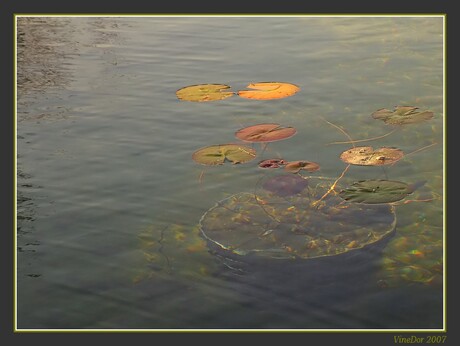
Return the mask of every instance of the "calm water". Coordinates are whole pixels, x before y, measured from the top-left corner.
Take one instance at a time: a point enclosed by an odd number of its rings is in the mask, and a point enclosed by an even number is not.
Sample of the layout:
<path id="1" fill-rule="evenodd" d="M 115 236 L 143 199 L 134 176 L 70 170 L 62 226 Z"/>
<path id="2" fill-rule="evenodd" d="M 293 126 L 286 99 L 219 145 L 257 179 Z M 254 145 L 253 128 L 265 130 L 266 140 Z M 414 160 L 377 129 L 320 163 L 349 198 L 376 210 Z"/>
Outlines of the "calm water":
<path id="1" fill-rule="evenodd" d="M 443 17 L 429 17 L 23 17 L 17 19 L 17 328 L 22 329 L 178 329 L 232 328 L 335 329 L 443 329 Z M 425 184 L 396 206 L 397 230 L 380 251 L 349 261 L 320 260 L 298 267 L 289 263 L 261 268 L 230 269 L 220 257 L 211 254 L 199 231 L 200 217 L 219 201 L 239 192 L 253 192 L 266 172 L 255 164 L 263 158 L 283 157 L 287 160 L 307 160 L 319 163 L 322 170 L 310 174 L 336 180 L 347 166 L 338 156 L 352 144 L 334 142 L 349 140 L 343 131 L 356 140 L 383 136 L 395 128 L 371 117 L 374 110 L 408 104 L 435 112 L 433 120 L 402 126 L 389 135 L 359 145 L 398 147 L 408 155 L 391 167 L 351 166 L 339 183 L 343 186 L 362 179 L 385 179 Z M 269 121 L 297 128 L 297 134 L 289 139 L 269 144 L 263 151 L 257 143 L 258 158 L 246 164 L 208 167 L 192 161 L 192 153 L 200 147 L 237 141 L 233 135 L 239 128 Z M 190 84 L 225 83 L 234 91 L 245 89 L 249 82 L 278 81 L 296 84 L 302 89 L 292 97 L 266 101 L 247 100 L 236 96 L 220 101 L 198 103 L 177 100 L 175 91 Z"/>

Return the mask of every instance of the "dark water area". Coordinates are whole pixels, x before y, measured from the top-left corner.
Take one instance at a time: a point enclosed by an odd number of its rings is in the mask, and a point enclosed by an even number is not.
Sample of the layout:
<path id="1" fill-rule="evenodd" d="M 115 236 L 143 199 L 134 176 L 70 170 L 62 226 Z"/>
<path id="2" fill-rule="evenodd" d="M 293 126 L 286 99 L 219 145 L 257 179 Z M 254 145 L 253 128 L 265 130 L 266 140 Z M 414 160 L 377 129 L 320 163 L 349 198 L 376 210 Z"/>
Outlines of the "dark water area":
<path id="1" fill-rule="evenodd" d="M 19 330 L 38 329 L 211 329 L 440 330 L 444 328 L 444 260 L 445 256 L 444 183 L 444 18 L 440 16 L 214 16 L 73 16 L 39 17 L 17 17 L 17 134 L 16 325 Z M 300 173 L 317 177 L 326 189 L 336 181 L 341 188 L 365 179 L 382 179 L 414 184 L 416 190 L 394 205 L 396 225 L 391 235 L 370 249 L 350 252 L 350 256 L 328 256 L 298 261 L 270 259 L 254 262 L 243 255 L 225 257 L 208 243 L 199 224 L 204 214 L 219 202 L 240 193 L 257 193 L 263 189 L 261 180 L 279 173 L 258 168 L 257 161 L 274 158 L 318 162 L 320 171 Z M 245 143 L 258 152 L 255 160 L 244 164 L 202 165 L 191 159 L 196 150 L 211 145 L 237 142 L 235 131 L 259 123 L 277 123 L 297 129 L 296 136 L 267 144 Z M 176 98 L 177 89 L 196 84 L 227 84 L 232 91 L 245 90 L 249 83 L 273 81 L 291 83 L 301 87 L 295 95 L 281 99 L 258 101 L 235 96 L 211 102 L 189 102 Z M 338 157 L 353 144 L 357 146 L 396 147 L 406 154 L 396 164 L 381 166 L 349 166 Z M 432 119 L 395 127 L 371 116 L 374 111 L 400 105 L 433 111 Z M 216 221 L 229 226 L 242 214 Z"/>

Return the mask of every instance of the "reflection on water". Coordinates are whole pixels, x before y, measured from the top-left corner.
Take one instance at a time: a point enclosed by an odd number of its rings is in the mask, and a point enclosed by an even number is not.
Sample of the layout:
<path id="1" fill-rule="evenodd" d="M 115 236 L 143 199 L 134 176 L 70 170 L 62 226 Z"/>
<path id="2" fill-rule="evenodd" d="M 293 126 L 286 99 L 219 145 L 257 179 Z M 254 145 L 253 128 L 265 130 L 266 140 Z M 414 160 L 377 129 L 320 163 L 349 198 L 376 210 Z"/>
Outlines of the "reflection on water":
<path id="1" fill-rule="evenodd" d="M 151 329 L 174 328 L 350 328 L 443 328 L 444 227 L 443 222 L 443 25 L 441 17 L 390 18 L 292 17 L 225 18 L 161 17 L 25 17 L 17 18 L 17 111 L 18 133 L 17 238 L 18 280 L 17 284 L 18 328 L 142 328 Z M 339 222 L 341 231 L 352 223 L 360 227 L 343 246 L 349 251 L 371 236 L 365 220 L 351 220 L 338 215 L 306 213 L 303 203 L 285 204 L 286 200 L 305 198 L 303 189 L 293 192 L 296 196 L 278 196 L 276 207 L 261 198 L 235 210 L 224 202 L 238 194 L 259 195 L 263 178 L 281 174 L 256 167 L 258 161 L 276 158 L 317 162 L 321 169 L 310 174 L 324 182 L 330 199 L 342 188 L 364 179 L 386 179 L 412 184 L 427 182 L 394 205 L 397 229 L 371 250 L 339 260 L 337 256 L 285 263 L 272 259 L 255 264 L 229 245 L 232 256 L 214 251 L 203 235 L 203 215 L 217 206 L 225 209 L 213 219 L 215 229 L 241 244 L 241 230 L 262 232 L 257 241 L 270 237 L 286 251 L 301 253 L 312 248 L 333 250 L 345 237 L 333 226 L 312 235 L 299 226 L 307 219 L 321 225 Z M 277 123 L 297 129 L 296 136 L 266 145 L 245 143 L 257 152 L 257 159 L 247 163 L 209 167 L 193 162 L 192 155 L 199 147 L 236 142 L 235 131 L 259 123 Z M 301 91 L 285 99 L 258 101 L 235 96 L 213 102 L 188 102 L 177 98 L 174 92 L 188 85 L 212 83 L 231 85 L 234 91 L 260 81 L 282 81 L 298 85 Z M 338 157 L 355 144 L 399 148 L 405 156 L 390 165 L 349 167 Z M 372 118 L 372 112 L 401 105 L 434 111 L 432 120 L 396 127 Z M 303 244 L 278 237 L 274 221 L 278 214 L 293 217 L 279 227 L 295 227 L 296 236 L 311 237 Z M 255 207 L 265 219 L 252 222 Z"/>

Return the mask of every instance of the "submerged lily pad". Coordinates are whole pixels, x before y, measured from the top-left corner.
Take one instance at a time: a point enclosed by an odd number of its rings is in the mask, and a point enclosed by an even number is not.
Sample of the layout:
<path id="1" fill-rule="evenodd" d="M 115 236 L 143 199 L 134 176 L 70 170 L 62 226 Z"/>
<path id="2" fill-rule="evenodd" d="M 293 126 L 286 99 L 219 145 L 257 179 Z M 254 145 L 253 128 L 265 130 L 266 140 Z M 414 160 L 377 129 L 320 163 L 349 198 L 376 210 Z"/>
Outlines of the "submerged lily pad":
<path id="1" fill-rule="evenodd" d="M 344 200 L 355 203 L 375 204 L 395 202 L 401 200 L 414 191 L 414 187 L 403 182 L 386 180 L 362 180 L 354 183 L 349 187 L 340 191 L 339 196 Z"/>
<path id="2" fill-rule="evenodd" d="M 249 147 L 241 145 L 235 144 L 220 144 L 218 145 L 213 145 L 202 148 L 194 152 L 192 156 L 193 160 L 200 164 L 209 165 L 222 165 L 226 160 L 234 164 L 244 163 L 250 161 L 256 157 L 256 151 Z"/>
<path id="3" fill-rule="evenodd" d="M 297 131 L 294 127 L 283 127 L 279 124 L 275 123 L 262 123 L 264 124 L 259 124 L 240 129 L 234 135 L 239 139 L 248 142 L 270 142 L 277 141 L 289 138 L 295 135 Z"/>
<path id="4" fill-rule="evenodd" d="M 275 195 L 262 190 L 256 194 L 250 193 L 239 193 L 217 203 L 204 214 L 200 221 L 200 229 L 210 248 L 223 257 L 253 264 L 260 263 L 265 265 L 267 260 L 276 259 L 277 263 L 281 260 L 299 260 L 340 255 L 379 244 L 394 232 L 396 221 L 394 207 L 390 205 L 371 205 L 343 204 L 343 200 L 336 195 L 331 194 L 323 199 L 324 207 L 318 208 L 312 205 L 312 201 L 319 199 L 328 189 L 328 185 L 317 184 L 310 181 L 314 186 L 305 190 L 302 194 L 288 197 Z"/>
<path id="5" fill-rule="evenodd" d="M 353 165 L 376 166 L 383 165 L 392 164 L 401 159 L 404 155 L 403 151 L 399 149 L 395 148 L 387 147 L 382 147 L 374 150 L 371 146 L 362 146 L 360 147 L 354 147 L 349 149 L 345 151 L 340 155 L 340 159 L 345 162 Z"/>
<path id="6" fill-rule="evenodd" d="M 230 88 L 230 86 L 224 84 L 202 84 L 198 85 L 194 85 L 185 87 L 180 89 L 176 91 L 176 95 L 178 99 L 187 101 L 198 102 L 205 102 L 209 101 L 222 100 L 232 96 L 236 93 L 228 91 L 224 91 Z"/>
<path id="7" fill-rule="evenodd" d="M 291 96 L 297 93 L 300 89 L 298 86 L 290 83 L 278 82 L 261 82 L 257 83 L 251 83 L 246 87 L 255 90 L 242 90 L 237 93 L 240 97 L 249 99 L 262 100 L 278 99 Z"/>
<path id="8" fill-rule="evenodd" d="M 297 194 L 303 191 L 308 185 L 308 180 L 297 175 L 280 175 L 271 178 L 265 181 L 262 186 L 266 190 L 278 196 L 292 196 Z"/>
<path id="9" fill-rule="evenodd" d="M 291 173 L 297 173 L 301 170 L 305 170 L 311 172 L 318 171 L 320 168 L 319 164 L 315 163 L 316 162 L 304 161 L 289 161 L 285 166 L 285 170 Z"/>
<path id="10" fill-rule="evenodd" d="M 413 124 L 418 123 L 432 119 L 434 115 L 434 113 L 430 111 L 418 111 L 419 107 L 409 106 L 396 106 L 393 111 L 386 109 L 387 108 L 380 109 L 371 114 L 373 118 L 383 120 L 386 124 L 398 125 Z"/>

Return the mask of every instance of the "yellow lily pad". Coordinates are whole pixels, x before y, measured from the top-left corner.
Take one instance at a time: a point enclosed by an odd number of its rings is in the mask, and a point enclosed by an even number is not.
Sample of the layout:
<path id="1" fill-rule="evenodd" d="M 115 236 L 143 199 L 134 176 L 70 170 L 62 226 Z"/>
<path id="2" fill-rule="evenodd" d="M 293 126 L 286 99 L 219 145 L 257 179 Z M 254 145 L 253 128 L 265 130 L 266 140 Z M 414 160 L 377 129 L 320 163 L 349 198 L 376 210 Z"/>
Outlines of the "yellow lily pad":
<path id="1" fill-rule="evenodd" d="M 234 95 L 234 92 L 226 91 L 230 86 L 223 84 L 201 84 L 199 85 L 193 85 L 182 88 L 176 91 L 176 95 L 178 99 L 187 101 L 198 102 L 205 102 L 210 101 L 221 100 L 225 99 Z"/>

